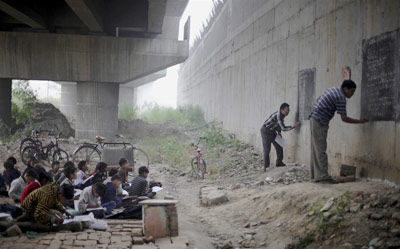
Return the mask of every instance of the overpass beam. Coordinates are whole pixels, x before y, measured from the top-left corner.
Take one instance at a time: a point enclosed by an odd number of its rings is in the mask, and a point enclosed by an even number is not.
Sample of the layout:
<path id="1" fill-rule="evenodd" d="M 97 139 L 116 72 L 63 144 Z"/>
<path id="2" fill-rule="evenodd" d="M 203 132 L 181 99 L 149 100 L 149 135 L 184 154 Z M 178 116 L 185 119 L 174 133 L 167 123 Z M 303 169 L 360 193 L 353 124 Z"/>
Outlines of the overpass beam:
<path id="1" fill-rule="evenodd" d="M 100 17 L 99 12 L 100 7 L 96 5 L 93 1 L 87 0 L 65 0 L 65 1 L 75 13 L 79 18 L 89 29 L 89 30 L 97 32 L 103 32 L 103 26 L 102 21 Z"/>
<path id="2" fill-rule="evenodd" d="M 11 111 L 12 91 L 12 79 L 2 78 L 0 78 L 0 119 L 3 123 L 8 124 L 12 123 L 11 122 Z"/>
<path id="3" fill-rule="evenodd" d="M 33 28 L 38 29 L 47 29 L 44 19 L 37 13 L 25 6 L 21 4 L 19 4 L 15 7 L 9 4 L 4 1 L 0 1 L 0 10 L 13 17 L 19 21 Z"/>
<path id="4" fill-rule="evenodd" d="M 118 112 L 119 90 L 119 84 L 110 83 L 77 82 L 77 113 L 75 137 L 78 138 L 86 138 L 93 139 L 97 135 L 103 136 L 111 139 L 117 132 L 118 128 Z"/>

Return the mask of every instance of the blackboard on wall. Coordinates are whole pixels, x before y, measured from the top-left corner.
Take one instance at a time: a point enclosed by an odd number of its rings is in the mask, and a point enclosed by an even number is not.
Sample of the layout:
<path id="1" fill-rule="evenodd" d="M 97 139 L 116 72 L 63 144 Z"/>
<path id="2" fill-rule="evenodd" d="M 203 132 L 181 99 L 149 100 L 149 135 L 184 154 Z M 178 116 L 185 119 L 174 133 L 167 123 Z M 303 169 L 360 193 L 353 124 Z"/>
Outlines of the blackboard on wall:
<path id="1" fill-rule="evenodd" d="M 400 71 L 399 67 L 400 53 L 399 51 L 400 47 L 399 30 L 386 33 L 367 39 L 363 41 L 363 56 L 361 94 L 361 116 L 369 118 L 372 121 L 400 121 L 400 89 Z"/>
<path id="2" fill-rule="evenodd" d="M 313 108 L 313 105 L 315 97 L 315 79 L 316 69 L 314 68 L 309 68 L 311 69 L 306 69 L 298 71 L 298 116 L 300 121 L 303 120 L 307 120 Z"/>

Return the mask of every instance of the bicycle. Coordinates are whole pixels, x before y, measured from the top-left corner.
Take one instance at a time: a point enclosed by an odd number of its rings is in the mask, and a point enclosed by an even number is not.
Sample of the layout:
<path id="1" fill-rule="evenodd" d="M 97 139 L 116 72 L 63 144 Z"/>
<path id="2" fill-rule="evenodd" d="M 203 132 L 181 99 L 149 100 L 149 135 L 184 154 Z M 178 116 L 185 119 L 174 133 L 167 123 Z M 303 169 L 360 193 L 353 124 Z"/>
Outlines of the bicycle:
<path id="1" fill-rule="evenodd" d="M 26 166 L 33 157 L 37 160 L 47 160 L 51 163 L 58 160 L 61 164 L 65 164 L 69 159 L 68 153 L 64 150 L 59 147 L 58 140 L 62 134 L 60 131 L 59 134 L 55 136 L 55 144 L 52 140 L 47 146 L 43 146 L 41 140 L 34 140 L 30 141 L 28 138 L 23 140 L 27 140 L 24 142 L 29 144 L 23 148 L 21 154 L 21 159 Z M 23 144 L 21 141 L 21 147 Z"/>
<path id="2" fill-rule="evenodd" d="M 46 137 L 40 137 L 40 135 L 41 133 L 47 131 L 45 130 L 41 130 L 41 128 L 38 129 L 40 130 L 32 130 L 31 135 L 31 137 L 24 138 L 21 142 L 19 151 L 20 155 L 22 155 L 22 151 L 25 147 L 30 146 L 34 146 L 38 148 L 38 149 L 42 147 L 42 141 L 39 140 L 39 138 L 45 139 L 44 138 Z"/>
<path id="3" fill-rule="evenodd" d="M 196 148 L 196 153 L 195 157 L 193 157 L 191 161 L 191 165 L 193 173 L 196 177 L 196 178 L 201 177 L 203 180 L 205 175 L 207 171 L 206 168 L 206 163 L 204 159 L 203 160 L 203 155 L 200 148 L 198 146 L 201 140 L 208 140 L 204 137 L 199 137 L 197 144 L 192 143 L 191 146 Z"/>
<path id="4" fill-rule="evenodd" d="M 81 145 L 76 149 L 74 150 L 73 155 L 73 160 L 75 164 L 76 164 L 83 160 L 86 161 L 88 166 L 94 166 L 101 161 L 101 157 L 102 151 L 106 146 L 110 146 L 122 145 L 124 149 L 131 147 L 133 151 L 139 151 L 144 158 L 139 157 L 139 160 L 138 160 L 136 156 L 134 157 L 135 161 L 134 161 L 132 166 L 135 166 L 136 161 L 145 161 L 145 165 L 144 166 L 149 167 L 149 158 L 147 154 L 143 150 L 138 148 L 134 146 L 130 143 L 122 142 L 103 142 L 107 139 L 100 136 L 96 136 L 96 143 L 85 143 Z M 120 138 L 124 138 L 123 136 L 119 135 Z"/>

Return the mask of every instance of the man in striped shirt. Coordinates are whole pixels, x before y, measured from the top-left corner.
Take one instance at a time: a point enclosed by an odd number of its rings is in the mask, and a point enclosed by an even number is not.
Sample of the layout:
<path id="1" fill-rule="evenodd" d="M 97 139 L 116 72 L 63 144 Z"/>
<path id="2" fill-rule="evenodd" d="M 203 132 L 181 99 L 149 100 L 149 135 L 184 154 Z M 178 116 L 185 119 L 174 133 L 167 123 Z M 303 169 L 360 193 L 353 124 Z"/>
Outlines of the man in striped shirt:
<path id="1" fill-rule="evenodd" d="M 268 168 L 270 164 L 270 160 L 269 155 L 271 147 L 271 143 L 273 144 L 276 150 L 277 154 L 276 167 L 282 167 L 286 165 L 283 162 L 283 149 L 275 140 L 277 134 L 281 137 L 281 131 L 289 131 L 300 126 L 300 122 L 295 122 L 294 126 L 285 126 L 284 122 L 284 118 L 288 115 L 290 111 L 288 103 L 284 103 L 280 106 L 280 110 L 271 114 L 269 118 L 265 121 L 261 129 L 261 134 L 263 143 L 264 155 L 264 172 Z"/>
<path id="2" fill-rule="evenodd" d="M 27 216 L 32 219 L 39 223 L 45 225 L 60 224 L 64 223 L 62 217 L 53 216 L 51 210 L 56 210 L 69 216 L 73 216 L 64 208 L 63 204 L 66 204 L 68 200 L 72 199 L 74 195 L 74 190 L 72 186 L 67 184 L 60 187 L 57 183 L 53 183 L 44 186 L 34 191 L 27 196 L 21 206 L 22 209 L 25 213 L 23 219 Z"/>
<path id="3" fill-rule="evenodd" d="M 327 89 L 318 99 L 310 115 L 311 141 L 311 179 L 316 182 L 331 183 L 339 183 L 328 174 L 328 160 L 326 152 L 327 144 L 327 135 L 330 121 L 336 112 L 341 115 L 342 121 L 348 123 L 365 123 L 369 120 L 365 118 L 360 120 L 351 118 L 347 116 L 346 107 L 346 98 L 350 98 L 353 96 L 356 89 L 356 84 L 351 80 L 345 80 L 340 88 L 335 88 L 337 87 Z"/>

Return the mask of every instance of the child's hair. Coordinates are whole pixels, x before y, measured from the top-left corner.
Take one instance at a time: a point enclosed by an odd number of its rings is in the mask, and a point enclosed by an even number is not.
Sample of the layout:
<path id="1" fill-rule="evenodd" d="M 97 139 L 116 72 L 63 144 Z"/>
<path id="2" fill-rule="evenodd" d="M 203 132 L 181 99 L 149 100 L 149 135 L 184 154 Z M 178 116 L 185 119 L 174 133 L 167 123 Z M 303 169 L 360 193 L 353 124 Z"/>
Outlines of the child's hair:
<path id="1" fill-rule="evenodd" d="M 108 175 L 111 177 L 117 174 L 118 172 L 118 170 L 114 168 L 113 168 L 109 170 Z"/>
<path id="2" fill-rule="evenodd" d="M 103 183 L 99 182 L 97 184 L 96 182 L 93 186 L 93 190 L 101 197 L 103 197 L 105 195 L 106 191 L 106 187 Z"/>
<path id="3" fill-rule="evenodd" d="M 58 161 L 54 161 L 51 166 L 51 168 L 52 168 L 57 165 L 60 165 L 60 162 Z"/>
<path id="4" fill-rule="evenodd" d="M 113 181 L 117 180 L 122 182 L 122 181 L 121 177 L 117 174 L 116 174 L 112 176 L 111 181 Z"/>
<path id="5" fill-rule="evenodd" d="M 78 164 L 78 168 L 79 170 L 83 170 L 83 167 L 86 166 L 87 162 L 86 164 L 86 161 L 80 161 Z"/>
<path id="6" fill-rule="evenodd" d="M 63 171 L 65 176 L 70 179 L 71 177 L 77 170 L 74 166 L 69 166 L 63 169 L 65 170 Z"/>
<path id="7" fill-rule="evenodd" d="M 14 165 L 13 162 L 7 160 L 3 165 L 5 169 L 10 170 L 14 169 Z"/>
<path id="8" fill-rule="evenodd" d="M 119 165 L 121 166 L 127 162 L 129 161 L 125 158 L 121 158 L 119 161 Z"/>
<path id="9" fill-rule="evenodd" d="M 17 162 L 16 158 L 11 156 L 12 157 L 10 157 L 6 160 L 9 161 L 13 163 L 14 166 Z"/>
<path id="10" fill-rule="evenodd" d="M 101 172 L 105 170 L 107 166 L 107 164 L 103 162 L 99 162 L 96 166 L 96 172 L 102 171 Z"/>

